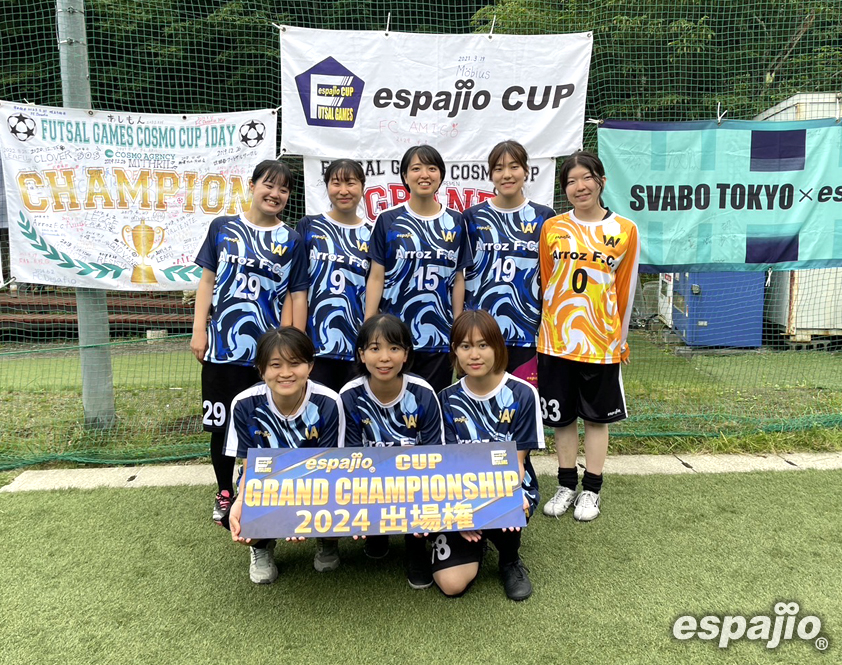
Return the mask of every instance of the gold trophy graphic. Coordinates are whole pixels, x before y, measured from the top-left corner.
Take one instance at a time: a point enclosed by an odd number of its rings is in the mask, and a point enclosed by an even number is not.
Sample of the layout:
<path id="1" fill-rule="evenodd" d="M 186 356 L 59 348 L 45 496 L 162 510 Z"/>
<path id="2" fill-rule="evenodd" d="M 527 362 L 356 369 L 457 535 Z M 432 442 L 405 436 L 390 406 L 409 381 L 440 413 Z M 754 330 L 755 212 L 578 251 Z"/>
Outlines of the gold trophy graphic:
<path id="1" fill-rule="evenodd" d="M 134 249 L 140 257 L 140 264 L 134 266 L 131 278 L 131 283 L 144 284 L 157 284 L 152 267 L 146 264 L 146 257 L 161 246 L 164 240 L 165 230 L 161 227 L 151 227 L 142 219 L 139 225 L 132 227 L 124 226 L 122 230 L 122 240 L 130 249 Z"/>

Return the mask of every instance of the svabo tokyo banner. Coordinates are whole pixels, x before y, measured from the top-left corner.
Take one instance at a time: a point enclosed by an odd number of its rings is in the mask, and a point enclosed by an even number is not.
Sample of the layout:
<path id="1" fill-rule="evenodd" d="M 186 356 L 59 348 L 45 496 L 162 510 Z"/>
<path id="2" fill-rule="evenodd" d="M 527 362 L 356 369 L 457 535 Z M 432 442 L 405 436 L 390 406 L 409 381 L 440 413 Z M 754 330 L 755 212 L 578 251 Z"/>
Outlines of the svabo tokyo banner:
<path id="1" fill-rule="evenodd" d="M 785 270 L 842 267 L 842 127 L 834 119 L 797 122 L 765 122 L 743 121 L 662 123 L 607 121 L 598 129 L 599 152 L 608 176 L 604 197 L 610 208 L 638 223 L 641 245 L 640 267 L 659 272 L 674 272 L 682 270 L 739 271 Z"/>
<path id="2" fill-rule="evenodd" d="M 238 214 L 250 206 L 249 179 L 256 164 L 275 155 L 277 116 L 270 110 L 208 115 L 172 115 L 134 114 L 46 107 L 0 102 L 0 143 L 7 200 L 12 274 L 19 282 L 128 291 L 159 291 L 195 289 L 202 270 L 192 262 L 212 218 Z"/>

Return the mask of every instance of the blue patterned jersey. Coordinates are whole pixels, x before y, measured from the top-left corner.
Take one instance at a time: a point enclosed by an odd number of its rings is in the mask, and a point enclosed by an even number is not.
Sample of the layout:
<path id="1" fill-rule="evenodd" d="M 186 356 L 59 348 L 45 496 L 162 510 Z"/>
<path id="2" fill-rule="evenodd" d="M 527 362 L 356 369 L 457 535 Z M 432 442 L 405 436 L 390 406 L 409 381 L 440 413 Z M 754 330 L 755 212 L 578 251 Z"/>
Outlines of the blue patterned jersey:
<path id="1" fill-rule="evenodd" d="M 551 208 L 527 201 L 515 210 L 502 210 L 487 201 L 467 209 L 463 214 L 468 232 L 473 261 L 466 271 L 466 308 L 486 310 L 497 320 L 507 345 L 525 347 L 535 347 L 541 320 L 541 306 L 538 250 L 541 228 L 545 220 L 556 215 Z"/>
<path id="2" fill-rule="evenodd" d="M 410 326 L 415 350 L 423 353 L 448 351 L 450 329 L 453 322 L 452 290 L 456 274 L 470 264 L 470 253 L 467 235 L 461 213 L 445 208 L 435 217 L 422 217 L 415 214 L 405 204 L 383 211 L 377 218 L 370 248 L 370 259 L 384 266 L 385 278 L 380 310 L 397 316 Z"/>
<path id="3" fill-rule="evenodd" d="M 308 381 L 305 398 L 297 412 L 289 416 L 282 415 L 274 403 L 271 391 L 265 383 L 260 383 L 238 394 L 232 402 L 231 417 L 226 436 L 225 452 L 226 456 L 246 457 L 249 448 L 341 447 L 344 439 L 345 419 L 337 393 L 318 383 Z"/>
<path id="4" fill-rule="evenodd" d="M 261 228 L 238 216 L 217 218 L 211 222 L 204 241 L 195 260 L 196 264 L 216 273 L 212 299 L 211 318 L 208 327 L 208 349 L 204 360 L 214 363 L 253 364 L 258 339 L 265 332 L 280 325 L 282 305 L 288 292 L 305 291 L 308 286 L 306 255 L 299 234 L 282 223 L 270 228 Z"/>
<path id="5" fill-rule="evenodd" d="M 381 403 L 370 390 L 368 377 L 360 377 L 347 383 L 340 392 L 346 423 L 345 447 L 435 445 L 444 443 L 441 410 L 435 392 L 426 381 L 416 375 L 404 374 L 402 390 L 396 399 L 388 404 Z"/>
<path id="6" fill-rule="evenodd" d="M 317 356 L 348 361 L 354 360 L 354 349 L 356 337 L 364 318 L 366 278 L 369 264 L 368 255 L 372 226 L 368 221 L 356 226 L 347 226 L 334 221 L 327 214 L 302 217 L 296 228 L 304 242 L 308 259 L 309 286 L 307 331 L 315 346 Z"/>
<path id="7" fill-rule="evenodd" d="M 498 387 L 489 394 L 481 396 L 476 395 L 467 388 L 464 378 L 444 390 L 440 394 L 444 423 L 446 444 L 463 444 L 481 442 L 515 441 L 520 452 L 545 448 L 539 399 L 537 390 L 530 383 L 506 373 Z M 533 509 L 539 503 L 538 482 L 527 451 L 524 469 L 523 489 Z"/>

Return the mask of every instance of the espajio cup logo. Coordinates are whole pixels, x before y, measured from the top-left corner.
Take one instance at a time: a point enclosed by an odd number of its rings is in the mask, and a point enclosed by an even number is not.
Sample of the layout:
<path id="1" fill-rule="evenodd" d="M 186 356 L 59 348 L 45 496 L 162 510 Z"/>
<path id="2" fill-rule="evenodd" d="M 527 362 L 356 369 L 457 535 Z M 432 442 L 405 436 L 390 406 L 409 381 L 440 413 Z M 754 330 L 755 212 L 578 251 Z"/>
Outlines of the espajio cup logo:
<path id="1" fill-rule="evenodd" d="M 301 74 L 295 77 L 296 84 L 307 123 L 312 126 L 352 128 L 356 120 L 364 87 L 364 81 L 332 57 L 328 57 Z"/>
<path id="2" fill-rule="evenodd" d="M 819 617 L 812 615 L 798 616 L 800 608 L 797 602 L 779 602 L 774 605 L 774 615 L 759 615 L 749 618 L 739 615 L 709 615 L 698 618 L 691 615 L 678 617 L 673 625 L 672 633 L 675 638 L 683 641 L 695 638 L 712 641 L 718 639 L 718 647 L 725 650 L 732 641 L 744 639 L 765 642 L 765 648 L 773 649 L 779 646 L 782 641 L 797 639 L 812 643 L 817 650 L 824 651 L 830 646 L 826 636 L 821 634 L 822 622 Z"/>

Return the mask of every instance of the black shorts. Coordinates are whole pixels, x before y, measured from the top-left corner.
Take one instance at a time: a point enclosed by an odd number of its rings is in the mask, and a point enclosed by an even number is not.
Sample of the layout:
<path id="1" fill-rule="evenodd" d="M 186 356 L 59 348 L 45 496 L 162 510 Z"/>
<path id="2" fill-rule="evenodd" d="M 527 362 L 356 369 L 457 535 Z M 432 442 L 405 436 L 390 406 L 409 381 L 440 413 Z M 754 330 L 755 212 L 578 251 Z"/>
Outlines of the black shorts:
<path id="1" fill-rule="evenodd" d="M 419 376 L 427 381 L 432 387 L 437 394 L 449 386 L 453 383 L 453 370 L 449 360 L 449 355 L 445 352 L 430 353 L 424 352 L 415 352 L 412 366 L 408 371 Z"/>
<path id="2" fill-rule="evenodd" d="M 508 363 L 506 371 L 519 378 L 528 382 L 535 387 L 538 388 L 537 363 L 536 357 L 537 353 L 536 347 L 525 347 L 507 346 L 508 358 Z"/>
<path id="3" fill-rule="evenodd" d="M 204 431 L 212 432 L 225 431 L 229 419 L 230 405 L 236 395 L 262 380 L 256 367 L 231 364 L 224 364 L 205 362 L 202 366 L 201 380 L 202 384 L 202 419 Z"/>
<path id="4" fill-rule="evenodd" d="M 462 537 L 459 532 L 442 532 L 430 537 L 432 548 L 432 569 L 434 573 L 447 568 L 472 563 L 481 564 L 485 548 L 485 539 L 475 542 L 471 542 Z"/>
<path id="5" fill-rule="evenodd" d="M 330 388 L 338 393 L 344 385 L 357 376 L 356 366 L 354 362 L 328 358 L 316 357 L 310 375 L 310 379 L 325 386 Z"/>
<path id="6" fill-rule="evenodd" d="M 585 363 L 539 353 L 538 358 L 539 392 L 544 425 L 553 428 L 565 427 L 580 418 L 593 423 L 604 424 L 616 422 L 627 417 L 626 406 L 620 364 L 607 364 Z"/>

